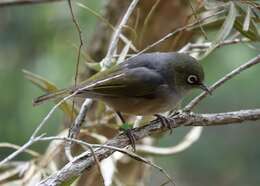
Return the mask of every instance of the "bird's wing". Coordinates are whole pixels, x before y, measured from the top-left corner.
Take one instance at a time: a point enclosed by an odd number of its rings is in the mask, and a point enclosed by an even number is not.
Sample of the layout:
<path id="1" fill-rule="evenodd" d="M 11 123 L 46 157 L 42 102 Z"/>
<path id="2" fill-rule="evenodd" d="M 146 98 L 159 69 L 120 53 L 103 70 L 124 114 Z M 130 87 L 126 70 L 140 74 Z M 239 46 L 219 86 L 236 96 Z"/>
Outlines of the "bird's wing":
<path id="1" fill-rule="evenodd" d="M 84 93 L 88 94 L 104 96 L 119 97 L 140 97 L 151 96 L 161 86 L 165 84 L 165 83 L 161 75 L 155 71 L 144 67 L 136 67 L 138 68 L 128 69 L 122 72 L 116 71 L 107 75 L 103 76 L 96 77 L 95 81 L 89 82 L 84 83 L 80 88 L 79 94 Z"/>

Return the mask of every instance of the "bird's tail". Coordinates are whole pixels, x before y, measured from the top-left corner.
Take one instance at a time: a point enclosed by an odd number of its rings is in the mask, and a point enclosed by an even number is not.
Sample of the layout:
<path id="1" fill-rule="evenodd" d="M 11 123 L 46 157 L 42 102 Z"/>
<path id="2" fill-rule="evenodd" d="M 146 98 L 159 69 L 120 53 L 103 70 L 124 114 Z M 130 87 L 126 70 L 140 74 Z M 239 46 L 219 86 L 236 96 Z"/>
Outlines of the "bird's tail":
<path id="1" fill-rule="evenodd" d="M 63 89 L 61 90 L 57 90 L 57 91 L 45 94 L 34 99 L 33 100 L 33 105 L 35 106 L 40 104 L 44 102 L 52 99 L 56 99 L 63 98 L 70 94 L 71 92 L 71 91 L 67 89 Z"/>

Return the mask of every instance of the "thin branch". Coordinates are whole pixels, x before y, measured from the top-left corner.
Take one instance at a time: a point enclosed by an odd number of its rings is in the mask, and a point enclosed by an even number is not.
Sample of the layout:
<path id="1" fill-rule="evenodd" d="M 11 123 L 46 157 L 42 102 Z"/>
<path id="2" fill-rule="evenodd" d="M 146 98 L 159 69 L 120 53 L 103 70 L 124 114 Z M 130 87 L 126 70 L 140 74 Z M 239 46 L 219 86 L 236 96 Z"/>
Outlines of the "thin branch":
<path id="1" fill-rule="evenodd" d="M 138 153 L 140 153 L 148 155 L 160 155 L 158 156 L 165 155 L 173 155 L 181 152 L 185 150 L 195 143 L 200 138 L 203 128 L 204 127 L 193 127 L 185 136 L 183 140 L 178 144 L 174 146 L 168 147 L 158 147 L 147 145 L 143 145 L 143 144 L 135 146 Z"/>
<path id="2" fill-rule="evenodd" d="M 127 22 L 129 18 L 136 6 L 139 1 L 140 0 L 133 0 L 129 6 L 121 21 L 113 35 L 112 39 L 107 52 L 106 56 L 103 61 L 102 64 L 105 68 L 109 67 L 111 63 L 111 60 L 116 50 L 118 41 L 122 31 L 122 29 L 125 25 Z"/>
<path id="3" fill-rule="evenodd" d="M 81 140 L 74 139 L 66 137 L 63 137 L 51 136 L 49 137 L 44 137 L 37 140 L 39 141 L 43 141 L 58 140 L 62 140 L 68 142 L 72 142 L 77 143 L 81 145 L 85 146 L 91 150 L 92 156 L 93 154 L 97 162 L 99 162 L 96 156 L 95 155 L 95 151 L 94 153 L 93 148 L 103 148 L 119 152 L 127 155 L 132 158 L 136 160 L 147 164 L 157 169 L 161 172 L 167 177 L 168 181 L 172 183 L 174 186 L 174 183 L 170 176 L 169 175 L 164 169 L 152 162 L 140 156 L 133 152 L 125 150 L 125 149 L 107 145 L 97 144 L 90 144 L 85 142 Z M 81 157 L 88 153 L 89 152 L 84 152 L 72 160 L 73 162 L 76 159 Z"/>
<path id="4" fill-rule="evenodd" d="M 136 54 L 131 57 L 131 58 L 139 55 L 151 49 L 161 43 L 170 38 L 176 34 L 180 32 L 185 31 L 192 28 L 198 24 L 202 23 L 201 22 L 218 15 L 223 13 L 223 11 L 219 11 L 214 14 L 207 17 L 206 17 L 194 22 L 179 28 L 178 28 L 172 32 L 171 32 L 167 34 L 163 37 L 157 41 L 148 46 Z"/>
<path id="5" fill-rule="evenodd" d="M 76 19 L 74 13 L 72 6 L 71 0 L 68 0 L 68 3 L 71 16 L 73 22 L 77 30 L 79 38 L 79 45 L 77 57 L 76 67 L 74 81 L 74 86 L 76 89 L 78 76 L 79 71 L 79 67 L 80 61 L 81 51 L 83 44 L 82 36 L 82 32 L 80 28 L 79 24 Z M 74 99 L 73 97 L 72 104 L 72 115 L 71 119 L 73 120 L 74 119 L 73 112 L 75 105 Z"/>
<path id="6" fill-rule="evenodd" d="M 151 19 L 152 16 L 159 4 L 161 0 L 156 0 L 154 4 L 148 13 L 144 21 L 142 28 L 140 32 L 139 40 L 140 44 L 143 40 L 143 37 L 146 31 L 148 24 L 148 23 Z"/>
<path id="7" fill-rule="evenodd" d="M 0 167 L 1 167 L 6 163 L 14 158 L 23 152 L 27 150 L 25 149 L 27 149 L 40 138 L 44 135 L 39 135 L 41 136 L 35 137 L 31 139 L 26 143 L 19 148 L 19 149 L 12 153 L 1 161 L 0 163 Z"/>
<path id="8" fill-rule="evenodd" d="M 92 100 L 87 98 L 83 103 L 80 109 L 80 111 L 78 115 L 75 120 L 75 122 L 69 132 L 69 136 L 67 137 L 72 138 L 76 138 L 76 137 L 80 131 L 80 128 L 82 124 L 85 120 L 85 118 L 86 114 L 90 107 L 93 102 Z"/>
<path id="9" fill-rule="evenodd" d="M 200 21 L 198 23 L 203 36 L 204 36 L 207 41 L 208 39 L 207 35 L 205 31 L 205 29 L 204 31 L 202 24 L 201 26 L 201 22 L 197 15 L 197 13 L 195 9 L 192 4 L 191 0 L 188 0 L 189 4 L 191 8 L 195 19 Z"/>
<path id="10" fill-rule="evenodd" d="M 0 162 L 0 167 L 4 164 L 11 160 L 17 156 L 21 153 L 23 152 L 30 146 L 37 141 L 37 139 L 41 138 L 44 134 L 37 136 L 37 135 L 42 128 L 46 123 L 50 117 L 59 106 L 65 101 L 76 95 L 78 92 L 85 88 L 85 87 L 82 88 L 76 91 L 72 94 L 66 97 L 61 100 L 55 105 L 54 106 L 43 119 L 38 125 L 31 136 L 28 142 L 27 142 L 23 145 L 16 151 L 12 153 Z"/>
<path id="11" fill-rule="evenodd" d="M 79 132 L 80 132 L 80 128 L 82 124 L 85 120 L 85 118 L 86 114 L 90 107 L 93 101 L 92 100 L 87 98 L 83 103 L 80 109 L 80 111 L 76 118 L 74 124 L 73 122 L 71 129 L 70 127 L 68 137 L 71 138 L 76 138 Z M 65 147 L 65 153 L 68 159 L 68 160 L 72 160 L 73 157 L 71 153 L 71 147 L 72 143 L 66 143 L 64 149 Z"/>
<path id="12" fill-rule="evenodd" d="M 18 149 L 22 147 L 20 146 L 15 144 L 7 143 L 0 143 L 0 148 L 10 148 L 18 150 Z M 38 157 L 41 155 L 39 153 L 35 151 L 30 149 L 25 149 L 27 150 L 23 151 L 29 154 L 34 157 Z"/>
<path id="13" fill-rule="evenodd" d="M 80 28 L 79 24 L 76 19 L 74 13 L 72 6 L 71 0 L 68 0 L 68 3 L 70 12 L 72 19 L 73 22 L 77 30 L 79 38 L 79 43 L 80 41 L 79 45 L 77 58 L 76 69 L 74 81 L 75 87 L 76 87 L 78 75 L 79 68 L 80 58 L 81 53 L 81 49 L 83 45 L 82 32 Z"/>
<path id="14" fill-rule="evenodd" d="M 211 86 L 209 89 L 211 92 L 220 86 L 224 84 L 224 83 L 240 73 L 241 72 L 259 63 L 260 63 L 260 55 L 257 56 L 246 63 L 238 67 L 223 77 Z M 191 102 L 182 110 L 187 112 L 192 110 L 201 100 L 205 98 L 208 94 L 207 92 L 204 92 L 202 93 L 191 101 Z"/>
<path id="15" fill-rule="evenodd" d="M 61 1 L 63 0 L 1 0 L 0 3 L 0 7 L 9 6 L 23 5 L 36 4 L 45 3 L 49 3 Z"/>
<path id="16" fill-rule="evenodd" d="M 204 50 L 202 49 L 207 49 L 212 46 L 213 43 L 211 42 L 205 42 L 203 43 L 189 43 L 187 44 L 178 51 L 179 52 L 185 52 L 192 51 L 194 49 L 199 49 Z M 219 48 L 223 46 L 235 44 L 242 43 L 249 43 L 253 41 L 250 40 L 245 38 L 241 39 L 237 38 L 236 39 L 224 40 L 224 41 L 219 43 L 216 48 Z"/>
<path id="17" fill-rule="evenodd" d="M 96 12 L 96 11 L 81 3 L 76 3 L 78 6 L 84 9 L 85 9 L 95 16 L 97 18 L 111 29 L 111 30 L 116 31 L 116 28 L 105 18 L 101 15 Z M 121 33 L 120 35 L 120 39 L 126 44 L 130 42 L 130 40 L 125 36 Z M 136 52 L 138 51 L 132 42 L 131 42 L 130 46 L 133 51 Z"/>
<path id="18" fill-rule="evenodd" d="M 169 123 L 173 129 L 182 126 L 211 126 L 231 124 L 231 123 L 236 124 L 246 121 L 254 121 L 260 119 L 260 109 L 255 109 L 253 110 L 244 110 L 232 112 L 211 114 L 198 114 L 183 112 L 178 115 Z M 63 183 L 69 180 L 74 177 L 80 176 L 84 171 L 88 170 L 95 165 L 95 160 L 94 162 L 90 152 L 86 152 L 85 154 L 77 158 L 70 162 L 61 169 L 44 180 L 39 184 L 40 186 L 53 185 L 58 185 Z M 162 124 L 158 121 L 152 121 L 147 125 L 137 128 L 131 129 L 131 132 L 134 136 L 137 141 L 147 136 L 153 135 L 164 132 L 170 129 L 164 128 Z M 130 143 L 129 139 L 126 134 L 123 133 L 107 141 L 106 146 L 113 146 L 119 148 L 123 148 L 129 145 Z M 99 161 L 100 161 L 108 157 L 114 153 L 114 150 L 101 148 L 99 148 L 94 151 Z"/>

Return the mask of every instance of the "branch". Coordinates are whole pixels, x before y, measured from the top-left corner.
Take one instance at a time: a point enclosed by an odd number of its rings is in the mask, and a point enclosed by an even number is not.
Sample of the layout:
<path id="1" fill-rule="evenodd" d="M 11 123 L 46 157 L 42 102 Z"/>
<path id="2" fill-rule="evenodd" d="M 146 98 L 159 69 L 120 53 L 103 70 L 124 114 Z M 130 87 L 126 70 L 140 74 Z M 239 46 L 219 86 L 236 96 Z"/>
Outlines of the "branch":
<path id="1" fill-rule="evenodd" d="M 192 23 L 186 25 L 182 27 L 178 28 L 172 32 L 171 32 L 167 34 L 163 37 L 150 45 L 149 45 L 145 48 L 136 54 L 131 57 L 131 58 L 139 55 L 149 50 L 163 42 L 174 36 L 174 35 L 187 30 L 195 28 L 195 26 L 206 20 L 218 15 L 222 14 L 223 12 L 224 11 L 219 11 L 214 14 L 207 17 L 201 19 Z"/>
<path id="2" fill-rule="evenodd" d="M 128 19 L 132 13 L 136 6 L 139 1 L 140 0 L 133 0 L 125 13 L 123 18 L 117 28 L 112 37 L 112 39 L 107 52 L 106 56 L 102 62 L 103 67 L 106 68 L 110 66 L 111 61 L 112 57 L 114 54 L 116 50 L 118 41 L 121 34 L 122 30 L 126 23 L 127 23 Z"/>
<path id="3" fill-rule="evenodd" d="M 9 6 L 22 5 L 33 4 L 48 3 L 60 1 L 62 0 L 1 0 L 0 3 L 0 7 Z"/>
<path id="4" fill-rule="evenodd" d="M 171 155 L 179 153 L 185 150 L 195 143 L 200 138 L 203 128 L 204 127 L 196 127 L 198 126 L 194 127 L 186 134 L 184 138 L 181 142 L 174 146 L 166 147 L 158 147 L 142 144 L 136 146 L 137 153 L 138 152 L 147 155 L 160 155 L 158 156 L 167 155 Z"/>
<path id="5" fill-rule="evenodd" d="M 197 114 L 184 112 L 174 117 L 174 120 L 171 120 L 170 124 L 172 128 L 176 128 L 182 126 L 214 126 L 230 124 L 237 124 L 246 121 L 254 121 L 260 119 L 260 109 L 256 109 L 252 110 L 244 110 L 232 112 L 209 114 Z M 62 169 L 52 175 L 44 180 L 39 184 L 40 186 L 53 185 L 58 185 L 67 182 L 71 179 L 81 175 L 83 171 L 88 170 L 95 165 L 95 161 L 92 156 L 92 153 L 88 151 L 82 155 L 77 156 L 74 160 L 65 165 Z M 131 128 L 131 132 L 134 136 L 137 141 L 145 137 L 161 133 L 171 129 L 164 128 L 162 124 L 158 121 L 154 120 L 147 125 L 132 129 Z M 122 148 L 127 147 L 130 143 L 129 139 L 126 134 L 122 133 L 112 139 L 107 141 L 106 146 L 113 146 L 118 148 Z M 113 154 L 116 150 L 106 149 L 101 147 L 95 150 L 95 154 L 99 161 L 103 160 Z"/>
<path id="6" fill-rule="evenodd" d="M 209 89 L 211 92 L 232 78 L 237 75 L 241 72 L 247 69 L 256 64 L 260 63 L 260 55 L 257 56 L 244 64 L 235 69 L 223 77 L 215 83 L 210 87 L 209 88 Z M 201 100 L 205 98 L 208 94 L 207 92 L 204 92 L 202 93 L 191 101 L 184 109 L 184 111 L 189 111 L 195 107 Z"/>

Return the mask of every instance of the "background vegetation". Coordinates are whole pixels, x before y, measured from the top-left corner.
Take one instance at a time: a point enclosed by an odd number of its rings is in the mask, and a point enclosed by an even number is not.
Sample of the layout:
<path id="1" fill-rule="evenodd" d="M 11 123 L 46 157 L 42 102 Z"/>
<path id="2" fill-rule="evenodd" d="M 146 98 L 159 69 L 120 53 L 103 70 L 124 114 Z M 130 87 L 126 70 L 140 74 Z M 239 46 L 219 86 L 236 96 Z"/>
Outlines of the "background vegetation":
<path id="1" fill-rule="evenodd" d="M 0 9 L 0 138 L 0 142 L 8 142 L 21 145 L 27 141 L 32 132 L 39 122 L 54 104 L 50 103 L 34 108 L 31 100 L 43 92 L 23 77 L 22 68 L 40 75 L 53 82 L 60 87 L 65 87 L 72 84 L 75 71 L 78 37 L 69 12 L 66 2 L 28 6 L 4 7 Z M 205 185 L 218 186 L 244 185 L 257 186 L 260 182 L 260 151 L 259 136 L 260 126 L 258 121 L 242 125 L 210 127 L 205 129 L 199 141 L 187 150 L 177 155 L 166 157 L 156 157 L 156 161 L 170 173 L 178 184 L 183 186 L 188 185 L 198 186 Z M 255 66 L 232 80 L 217 90 L 197 107 L 196 111 L 204 113 L 221 112 L 260 107 L 260 93 L 259 82 L 260 66 Z M 218 49 L 201 62 L 205 68 L 207 84 L 211 84 L 231 70 L 255 56 L 259 51 L 253 49 L 244 44 L 226 46 Z M 88 45 L 88 40 L 95 31 L 95 24 L 97 20 L 94 16 L 84 9 L 77 7 L 76 11 L 83 34 L 84 44 Z M 160 146 L 167 146 L 175 144 L 186 133 L 186 128 L 175 129 L 173 134 L 162 137 L 159 142 Z M 60 128 L 60 124 L 63 120 L 63 113 L 59 110 L 50 120 L 45 130 L 49 134 L 56 134 Z M 100 13 L 102 1 L 88 0 L 83 3 Z M 150 185 L 158 185 L 161 181 L 161 177 L 156 170 L 153 174 Z M 31 148 L 41 153 L 45 151 L 46 144 L 38 143 Z M 0 147 L 0 159 L 6 157 L 12 150 Z M 17 159 L 28 159 L 28 156 L 23 154 Z M 200 92 L 196 92 L 186 99 L 189 100 Z M 213 31 L 208 34 L 213 36 L 217 33 Z"/>

